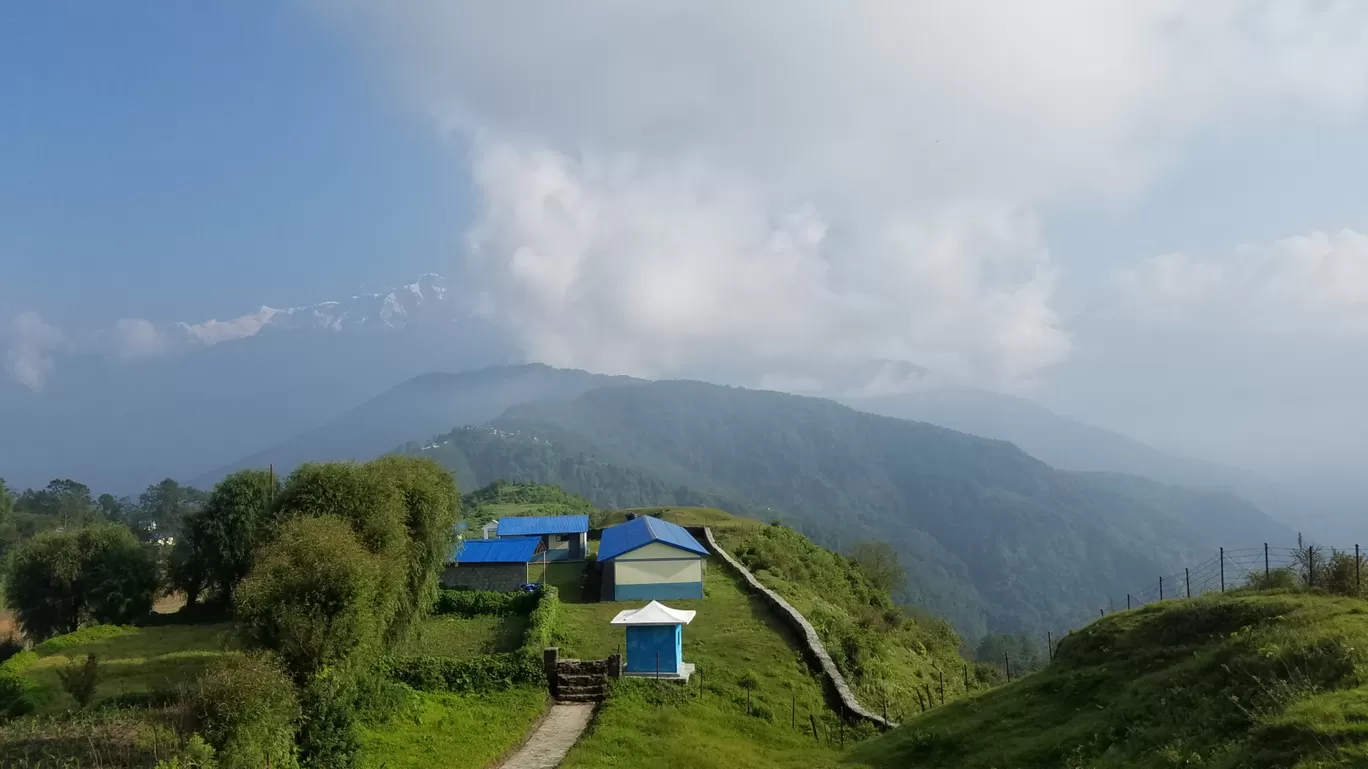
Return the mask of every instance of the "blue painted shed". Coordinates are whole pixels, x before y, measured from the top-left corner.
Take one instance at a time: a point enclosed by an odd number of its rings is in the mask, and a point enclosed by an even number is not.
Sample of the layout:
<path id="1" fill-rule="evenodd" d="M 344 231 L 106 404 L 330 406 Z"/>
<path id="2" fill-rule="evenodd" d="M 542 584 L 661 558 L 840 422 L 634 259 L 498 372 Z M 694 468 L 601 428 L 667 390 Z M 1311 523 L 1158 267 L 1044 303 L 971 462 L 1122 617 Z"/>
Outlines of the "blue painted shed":
<path id="1" fill-rule="evenodd" d="M 682 627 L 694 619 L 697 611 L 673 609 L 653 600 L 642 608 L 620 612 L 610 623 L 615 626 L 625 626 L 626 634 L 624 674 L 687 680 L 695 667 L 682 659 Z"/>
<path id="2" fill-rule="evenodd" d="M 709 553 L 686 529 L 670 522 L 651 517 L 640 517 L 603 530 L 598 555 L 598 563 L 602 569 L 602 599 L 607 600 L 674 600 L 703 598 L 703 580 L 702 561 Z"/>
<path id="3" fill-rule="evenodd" d="M 496 532 L 498 538 L 530 536 L 540 538 L 545 546 L 543 557 L 550 561 L 573 560 L 583 560 L 587 552 L 587 536 L 589 520 L 587 515 L 565 515 L 561 516 L 529 516 L 501 518 L 498 522 Z"/>

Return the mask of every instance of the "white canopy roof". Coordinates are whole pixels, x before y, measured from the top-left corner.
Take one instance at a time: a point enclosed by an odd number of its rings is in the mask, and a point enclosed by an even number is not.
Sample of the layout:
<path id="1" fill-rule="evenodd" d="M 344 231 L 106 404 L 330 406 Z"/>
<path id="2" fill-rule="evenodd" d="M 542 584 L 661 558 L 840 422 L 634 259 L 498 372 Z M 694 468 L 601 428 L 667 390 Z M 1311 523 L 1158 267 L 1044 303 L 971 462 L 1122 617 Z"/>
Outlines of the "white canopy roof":
<path id="1" fill-rule="evenodd" d="M 625 610 L 616 615 L 610 625 L 670 625 L 689 624 L 696 615 L 696 610 L 681 610 L 673 609 L 653 600 L 643 608 Z"/>

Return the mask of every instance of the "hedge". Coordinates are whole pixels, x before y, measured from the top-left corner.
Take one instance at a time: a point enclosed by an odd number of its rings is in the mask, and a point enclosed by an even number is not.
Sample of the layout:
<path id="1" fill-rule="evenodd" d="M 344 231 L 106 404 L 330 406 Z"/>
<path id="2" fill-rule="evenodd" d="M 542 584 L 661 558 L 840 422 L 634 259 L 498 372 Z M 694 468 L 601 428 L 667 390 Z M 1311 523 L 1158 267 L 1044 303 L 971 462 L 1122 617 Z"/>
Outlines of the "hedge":
<path id="1" fill-rule="evenodd" d="M 521 685 L 545 686 L 547 682 L 542 660 L 543 649 L 550 645 L 560 606 L 557 587 L 545 586 L 537 593 L 511 596 L 515 598 L 531 597 L 536 607 L 531 613 L 523 644 L 517 651 L 460 658 L 431 655 L 388 657 L 381 660 L 381 669 L 386 677 L 422 691 L 448 691 L 462 693 L 479 693 L 504 690 Z M 444 597 L 448 594 L 477 595 L 510 595 L 477 591 L 444 591 Z M 475 597 L 470 605 L 487 599 Z"/>
<path id="2" fill-rule="evenodd" d="M 539 602 L 539 593 L 503 592 L 463 589 L 445 589 L 440 592 L 432 610 L 433 614 L 458 616 L 464 618 L 479 616 L 505 616 L 529 614 L 534 611 Z"/>

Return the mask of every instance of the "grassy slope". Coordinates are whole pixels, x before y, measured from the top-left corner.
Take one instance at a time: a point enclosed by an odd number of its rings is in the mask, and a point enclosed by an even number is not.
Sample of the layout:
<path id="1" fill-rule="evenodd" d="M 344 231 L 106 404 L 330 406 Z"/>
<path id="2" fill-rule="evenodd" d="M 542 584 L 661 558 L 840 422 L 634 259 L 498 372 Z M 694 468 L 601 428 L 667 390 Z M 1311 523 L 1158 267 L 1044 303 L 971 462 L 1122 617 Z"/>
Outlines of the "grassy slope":
<path id="1" fill-rule="evenodd" d="M 999 767 L 1199 767 L 1270 769 L 1368 766 L 1368 604 L 1360 600 L 1294 593 L 1245 593 L 1166 602 L 1106 617 L 1062 640 L 1054 663 L 1039 673 L 912 721 L 899 730 L 856 748 L 853 758 L 877 767 L 954 767 L 960 769 Z"/>
<path id="2" fill-rule="evenodd" d="M 363 749 L 358 762 L 360 769 L 425 769 L 438 766 L 456 769 L 475 769 L 486 766 L 521 743 L 531 726 L 546 708 L 548 695 L 543 689 L 523 688 L 478 695 L 415 693 L 409 711 L 380 726 L 362 728 Z"/>
<path id="3" fill-rule="evenodd" d="M 714 509 L 673 507 L 638 510 L 687 526 L 709 526 L 722 547 L 745 563 L 765 585 L 776 591 L 812 621 L 862 703 L 876 711 L 886 707 L 890 718 L 899 721 L 922 710 L 917 692 L 928 686 L 939 700 L 940 673 L 944 673 L 946 701 L 965 696 L 964 661 L 959 652 L 959 639 L 948 623 L 928 617 L 914 621 L 889 615 L 887 597 L 868 584 L 845 558 L 820 548 L 795 530 L 775 527 Z M 970 664 L 970 690 L 985 687 Z M 612 521 L 619 521 L 627 511 L 614 512 Z"/>
<path id="4" fill-rule="evenodd" d="M 625 679 L 601 710 L 590 733 L 572 751 L 563 767 L 719 768 L 836 766 L 839 757 L 837 747 L 817 746 L 805 722 L 810 712 L 818 717 L 824 741 L 837 722 L 825 703 L 822 687 L 803 660 L 785 628 L 760 601 L 745 592 L 724 566 L 710 561 L 705 576 L 706 597 L 701 601 L 672 601 L 671 607 L 698 610 L 697 618 L 684 629 L 684 659 L 700 668 L 704 690 L 700 700 L 697 677 L 686 685 Z M 583 658 L 601 658 L 618 650 L 623 640 L 622 629 L 610 627 L 609 620 L 630 603 L 569 603 L 563 607 L 560 628 L 562 655 Z M 752 693 L 753 716 L 746 716 L 745 692 L 737 681 L 748 672 L 759 681 Z M 790 710 L 796 702 L 798 729 L 790 728 Z"/>
<path id="5" fill-rule="evenodd" d="M 20 671 L 41 686 L 44 712 L 59 712 L 74 704 L 61 688 L 57 671 L 70 662 L 84 660 L 86 654 L 93 653 L 100 659 L 101 676 L 95 702 L 124 693 L 175 689 L 189 683 L 231 644 L 231 624 L 173 625 L 140 628 L 111 626 L 94 626 L 51 639 L 4 663 L 8 669 Z"/>

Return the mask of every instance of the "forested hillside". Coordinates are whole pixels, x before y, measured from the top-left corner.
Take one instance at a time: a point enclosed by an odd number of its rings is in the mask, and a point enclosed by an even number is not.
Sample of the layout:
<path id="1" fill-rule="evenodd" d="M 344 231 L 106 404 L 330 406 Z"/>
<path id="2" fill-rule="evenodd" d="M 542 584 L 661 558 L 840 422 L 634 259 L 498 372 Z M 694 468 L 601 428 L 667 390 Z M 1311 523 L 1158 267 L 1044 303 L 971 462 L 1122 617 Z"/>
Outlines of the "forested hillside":
<path id="1" fill-rule="evenodd" d="M 1142 584 L 1216 545 L 1197 502 L 1187 508 L 1157 502 L 1152 488 L 1139 496 L 1112 480 L 1054 470 L 1007 443 L 982 439 L 934 426 L 865 414 L 824 400 L 686 382 L 658 382 L 596 390 L 569 401 L 531 403 L 513 408 L 484 428 L 457 429 L 426 450 L 467 483 L 503 478 L 553 482 L 606 507 L 676 504 L 720 506 L 754 517 L 781 519 L 837 550 L 873 538 L 893 544 L 909 572 L 903 599 L 950 618 L 970 637 L 1001 630 L 1060 628 L 1075 624 L 1136 584 Z M 1229 533 L 1234 538 L 1270 525 L 1256 509 L 1233 507 L 1221 525 L 1253 527 Z M 1183 499 L 1184 490 L 1161 487 L 1165 496 Z"/>

